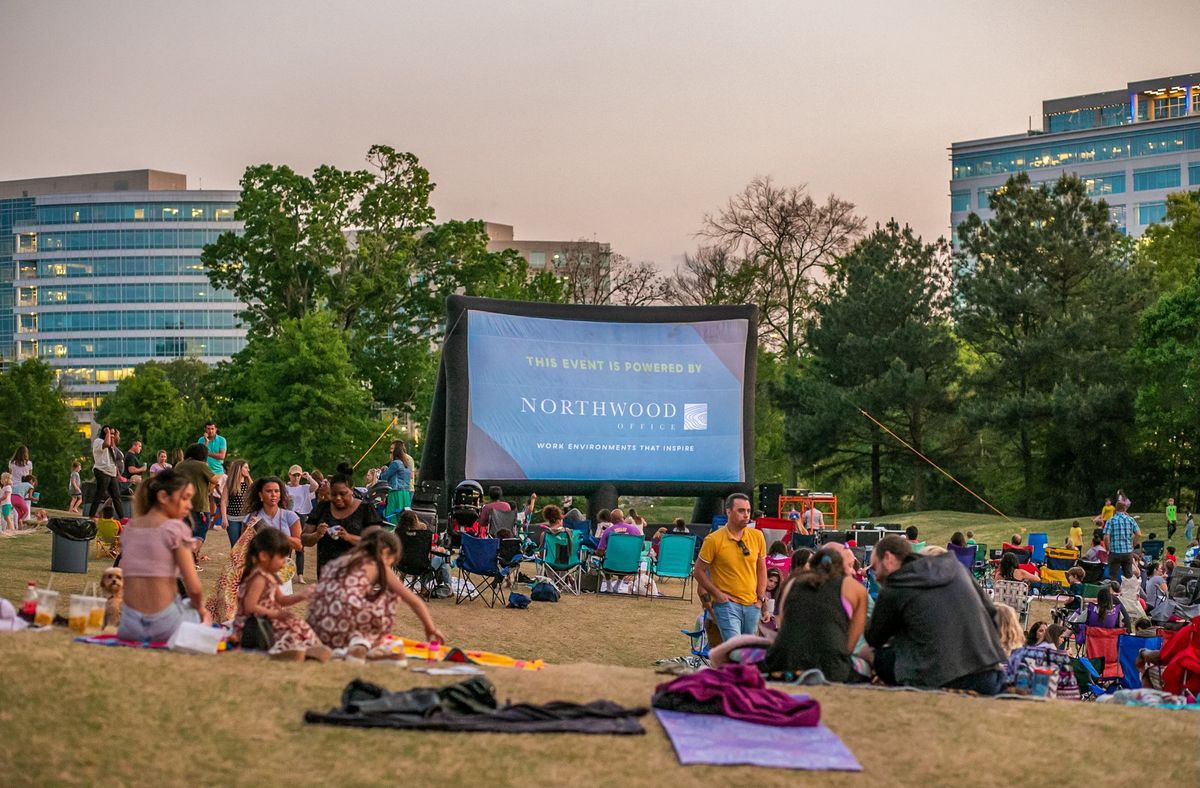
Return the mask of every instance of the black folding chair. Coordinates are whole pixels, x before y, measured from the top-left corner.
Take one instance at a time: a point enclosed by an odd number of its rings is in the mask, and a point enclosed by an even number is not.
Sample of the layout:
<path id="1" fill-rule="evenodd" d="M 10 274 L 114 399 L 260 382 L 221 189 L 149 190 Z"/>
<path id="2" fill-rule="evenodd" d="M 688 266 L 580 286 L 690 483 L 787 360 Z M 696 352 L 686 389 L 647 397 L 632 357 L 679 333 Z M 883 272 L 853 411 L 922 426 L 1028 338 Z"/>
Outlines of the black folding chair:
<path id="1" fill-rule="evenodd" d="M 437 576 L 431 562 L 431 552 L 434 535 L 430 530 L 403 530 L 397 532 L 401 543 L 401 555 L 395 570 L 403 575 L 406 586 L 428 600 L 437 582 Z"/>

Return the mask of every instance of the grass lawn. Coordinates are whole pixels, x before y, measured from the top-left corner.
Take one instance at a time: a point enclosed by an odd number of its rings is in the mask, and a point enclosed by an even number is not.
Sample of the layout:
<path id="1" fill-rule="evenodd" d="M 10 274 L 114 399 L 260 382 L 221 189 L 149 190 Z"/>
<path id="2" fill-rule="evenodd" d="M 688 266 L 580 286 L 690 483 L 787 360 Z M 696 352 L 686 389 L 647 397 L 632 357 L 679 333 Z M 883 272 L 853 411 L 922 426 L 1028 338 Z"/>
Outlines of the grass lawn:
<path id="1" fill-rule="evenodd" d="M 334 706 L 346 682 L 358 676 L 393 689 L 452 682 L 452 678 L 425 677 L 392 665 L 282 664 L 239 653 L 206 657 L 76 645 L 65 631 L 48 633 L 0 633 L 0 757 L 4 785 L 94 783 L 158 785 L 269 782 L 370 784 L 400 781 L 460 785 L 588 784 L 592 785 L 713 784 L 795 785 L 1012 784 L 1030 780 L 1030 764 L 1055 764 L 1074 781 L 1108 785 L 1145 780 L 1147 762 L 1165 784 L 1192 784 L 1200 751 L 1200 728 L 1193 714 L 1067 703 L 1011 702 L 838 687 L 808 688 L 822 703 L 823 721 L 839 734 L 865 767 L 861 774 L 809 773 L 747 768 L 680 767 L 665 735 L 652 716 L 643 719 L 647 736 L 609 737 L 415 733 L 306 726 L 303 711 Z M 551 665 L 537 673 L 495 668 L 486 672 L 502 700 L 529 701 L 611 699 L 627 705 L 645 705 L 659 677 L 648 666 L 654 659 L 686 653 L 686 640 L 677 631 L 695 618 L 696 603 L 587 596 L 515 611 L 435 599 L 431 613 L 454 644 L 546 659 Z M 42 533 L 0 540 L 0 595 L 18 602 L 27 578 L 46 584 L 51 538 Z M 213 532 L 202 579 L 210 587 L 224 558 L 225 533 Z M 54 586 L 69 594 L 99 576 L 108 561 L 92 560 L 89 575 L 55 575 Z M 1106 757 L 1107 750 L 1088 750 L 1088 742 L 1116 742 L 1139 757 Z M 962 524 L 931 513 L 918 525 L 949 532 Z M 419 636 L 414 617 L 401 613 L 396 631 Z"/>

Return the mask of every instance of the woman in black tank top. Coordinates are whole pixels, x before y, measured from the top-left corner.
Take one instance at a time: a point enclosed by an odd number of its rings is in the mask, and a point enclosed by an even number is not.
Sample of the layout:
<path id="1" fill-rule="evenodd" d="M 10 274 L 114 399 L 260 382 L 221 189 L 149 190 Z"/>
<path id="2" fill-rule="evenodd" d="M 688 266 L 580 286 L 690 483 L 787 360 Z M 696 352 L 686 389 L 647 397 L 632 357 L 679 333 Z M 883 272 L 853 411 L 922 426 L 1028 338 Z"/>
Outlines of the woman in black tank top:
<path id="1" fill-rule="evenodd" d="M 835 682 L 850 682 L 855 676 L 851 659 L 851 631 L 856 630 L 855 641 L 865 622 L 865 600 L 849 598 L 843 603 L 844 588 L 852 597 L 858 594 L 852 587 L 858 584 L 846 574 L 842 546 L 827 546 L 814 556 L 810 569 L 803 572 L 790 582 L 783 600 L 780 628 L 760 667 L 766 673 L 799 673 L 813 668 L 820 669 L 827 680 Z"/>

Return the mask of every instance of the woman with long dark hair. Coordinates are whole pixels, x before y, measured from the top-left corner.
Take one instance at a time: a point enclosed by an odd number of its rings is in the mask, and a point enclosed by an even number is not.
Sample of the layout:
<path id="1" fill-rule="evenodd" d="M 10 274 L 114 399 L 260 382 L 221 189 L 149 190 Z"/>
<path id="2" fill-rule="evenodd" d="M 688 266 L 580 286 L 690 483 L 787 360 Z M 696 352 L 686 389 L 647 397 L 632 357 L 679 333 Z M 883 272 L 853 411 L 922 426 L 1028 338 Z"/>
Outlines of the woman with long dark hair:
<path id="1" fill-rule="evenodd" d="M 195 488 L 185 476 L 168 469 L 139 483 L 133 500 L 134 514 L 122 531 L 121 567 L 124 580 L 124 593 L 121 622 L 117 634 L 120 639 L 134 641 L 167 641 L 184 621 L 209 621 L 203 602 L 203 593 L 194 560 L 192 529 L 184 521 L 191 509 Z M 187 592 L 187 600 L 177 596 L 176 576 L 181 579 Z"/>
<path id="2" fill-rule="evenodd" d="M 319 579 L 326 565 L 356 547 L 365 530 L 381 522 L 373 506 L 355 496 L 350 467 L 344 463 L 338 466 L 338 472 L 328 482 L 329 501 L 318 504 L 309 515 L 303 531 L 302 541 L 305 546 L 317 546 L 317 574 Z"/>
<path id="3" fill-rule="evenodd" d="M 367 659 L 390 659 L 396 657 L 386 643 L 395 623 L 396 600 L 404 602 L 421 621 L 426 641 L 442 643 L 446 639 L 434 623 L 426 606 L 396 575 L 392 568 L 400 557 L 399 537 L 376 526 L 365 533 L 351 550 L 327 565 L 309 602 L 307 621 L 323 644 L 334 650 L 334 654 L 352 662 L 361 662 Z"/>
<path id="4" fill-rule="evenodd" d="M 32 464 L 27 446 L 21 444 L 15 451 L 10 460 L 9 465 L 9 471 L 12 476 L 12 484 L 18 484 L 26 480 L 27 477 L 32 474 Z"/>
<path id="5" fill-rule="evenodd" d="M 294 552 L 303 549 L 299 516 L 288 508 L 290 503 L 282 482 L 277 476 L 266 476 L 252 483 L 249 493 L 248 513 L 243 524 L 243 528 L 258 526 L 259 531 L 263 526 L 277 529 L 286 536 Z M 279 578 L 286 594 L 291 594 L 292 590 L 291 582 L 296 573 L 295 559 L 291 557 L 279 573 Z"/>
<path id="6" fill-rule="evenodd" d="M 391 443 L 391 460 L 379 478 L 390 486 L 384 518 L 394 524 L 398 522 L 397 518 L 400 512 L 412 505 L 413 458 L 407 454 L 405 443 L 398 440 Z"/>

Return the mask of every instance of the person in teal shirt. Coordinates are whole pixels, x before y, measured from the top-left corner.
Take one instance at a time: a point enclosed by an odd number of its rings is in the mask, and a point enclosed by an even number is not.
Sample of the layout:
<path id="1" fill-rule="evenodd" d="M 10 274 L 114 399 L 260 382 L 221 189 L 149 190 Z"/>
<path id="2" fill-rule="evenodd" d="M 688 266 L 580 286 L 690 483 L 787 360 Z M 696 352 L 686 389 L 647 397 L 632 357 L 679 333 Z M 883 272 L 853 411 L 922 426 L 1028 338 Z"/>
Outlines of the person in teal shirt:
<path id="1" fill-rule="evenodd" d="M 227 452 L 227 443 L 225 438 L 217 434 L 217 429 L 215 422 L 209 421 L 204 425 L 204 433 L 196 442 L 205 446 L 208 451 L 207 463 L 218 483 L 213 494 L 214 511 L 219 512 L 221 526 L 225 526 L 227 509 L 224 485 L 226 479 L 224 467 L 224 462 Z"/>
<path id="2" fill-rule="evenodd" d="M 412 489 L 413 459 L 407 454 L 405 444 L 401 441 L 393 441 L 391 445 L 391 460 L 379 478 L 388 484 L 389 490 L 384 516 L 385 520 L 392 523 L 398 523 L 399 514 L 412 505 Z"/>

